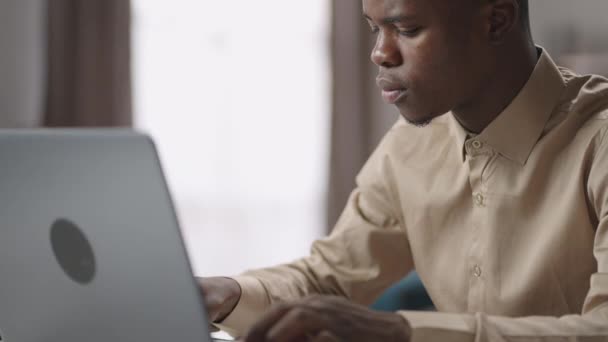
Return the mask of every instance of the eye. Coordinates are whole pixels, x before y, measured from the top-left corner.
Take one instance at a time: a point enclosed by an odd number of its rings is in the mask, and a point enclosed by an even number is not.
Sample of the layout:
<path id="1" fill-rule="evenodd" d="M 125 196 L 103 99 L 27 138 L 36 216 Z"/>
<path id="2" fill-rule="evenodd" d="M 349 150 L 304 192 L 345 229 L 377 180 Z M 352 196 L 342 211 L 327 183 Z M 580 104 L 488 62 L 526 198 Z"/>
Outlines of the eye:
<path id="1" fill-rule="evenodd" d="M 379 33 L 379 28 L 378 26 L 370 25 L 371 33 L 373 35 L 375 35 Z"/>
<path id="2" fill-rule="evenodd" d="M 403 29 L 397 29 L 398 33 L 403 36 L 409 37 L 413 37 L 417 35 L 421 30 L 421 27 L 415 27 L 417 28 Z"/>

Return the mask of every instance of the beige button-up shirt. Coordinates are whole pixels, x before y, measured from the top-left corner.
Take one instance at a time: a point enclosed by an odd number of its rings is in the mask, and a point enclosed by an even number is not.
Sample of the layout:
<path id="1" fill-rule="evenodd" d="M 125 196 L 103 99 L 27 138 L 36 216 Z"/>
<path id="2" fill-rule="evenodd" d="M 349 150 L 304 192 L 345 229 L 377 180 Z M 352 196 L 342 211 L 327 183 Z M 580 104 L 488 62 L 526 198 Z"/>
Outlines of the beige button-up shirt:
<path id="1" fill-rule="evenodd" d="M 387 287 L 415 267 L 439 312 L 399 312 L 412 324 L 414 341 L 608 341 L 608 80 L 595 76 L 581 76 L 556 66 L 548 54 L 543 52 L 529 81 L 509 106 L 480 134 L 471 139 L 450 113 L 436 119 L 429 126 L 418 128 L 399 120 L 384 138 L 358 176 L 357 184 L 338 223 L 330 236 L 314 243 L 309 256 L 286 265 L 248 272 L 236 278 L 244 292 L 236 308 L 224 322 L 224 326 L 243 332 L 273 303 L 292 300 L 311 294 L 338 294 L 365 305 L 370 304 Z"/>

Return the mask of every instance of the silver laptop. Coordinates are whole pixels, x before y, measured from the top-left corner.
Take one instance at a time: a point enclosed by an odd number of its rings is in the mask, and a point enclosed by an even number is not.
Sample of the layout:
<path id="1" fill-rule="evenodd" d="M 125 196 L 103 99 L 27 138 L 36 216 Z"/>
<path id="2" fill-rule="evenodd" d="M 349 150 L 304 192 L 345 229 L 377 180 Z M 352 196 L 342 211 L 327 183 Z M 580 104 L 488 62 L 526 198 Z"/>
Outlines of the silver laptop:
<path id="1" fill-rule="evenodd" d="M 0 131 L 0 334 L 3 342 L 90 342 L 211 341 L 203 301 L 193 277 L 170 197 L 153 143 L 148 137 L 125 130 L 70 130 Z"/>

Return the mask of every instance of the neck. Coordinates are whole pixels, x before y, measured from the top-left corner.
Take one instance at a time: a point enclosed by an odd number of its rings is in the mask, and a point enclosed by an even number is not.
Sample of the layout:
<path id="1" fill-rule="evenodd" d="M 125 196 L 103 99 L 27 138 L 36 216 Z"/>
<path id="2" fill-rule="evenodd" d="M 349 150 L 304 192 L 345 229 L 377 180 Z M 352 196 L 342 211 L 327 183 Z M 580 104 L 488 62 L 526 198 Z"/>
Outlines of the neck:
<path id="1" fill-rule="evenodd" d="M 461 125 L 470 132 L 479 133 L 483 131 L 513 100 L 524 86 L 532 74 L 538 59 L 536 48 L 531 40 L 522 38 L 512 44 L 506 44 L 496 52 L 497 58 L 496 66 L 488 80 L 482 86 L 475 96 L 466 103 L 453 109 L 452 112 Z"/>

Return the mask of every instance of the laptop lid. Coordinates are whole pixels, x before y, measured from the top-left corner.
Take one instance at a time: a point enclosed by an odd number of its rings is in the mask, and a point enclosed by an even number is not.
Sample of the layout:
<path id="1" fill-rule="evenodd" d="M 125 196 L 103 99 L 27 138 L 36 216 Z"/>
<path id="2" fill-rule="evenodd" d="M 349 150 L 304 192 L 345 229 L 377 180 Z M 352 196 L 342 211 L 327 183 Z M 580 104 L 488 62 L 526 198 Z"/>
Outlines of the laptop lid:
<path id="1" fill-rule="evenodd" d="M 0 131 L 0 333 L 4 342 L 61 342 L 210 341 L 206 316 L 198 288 L 195 284 L 170 197 L 152 141 L 145 136 L 124 130 L 68 130 Z"/>

